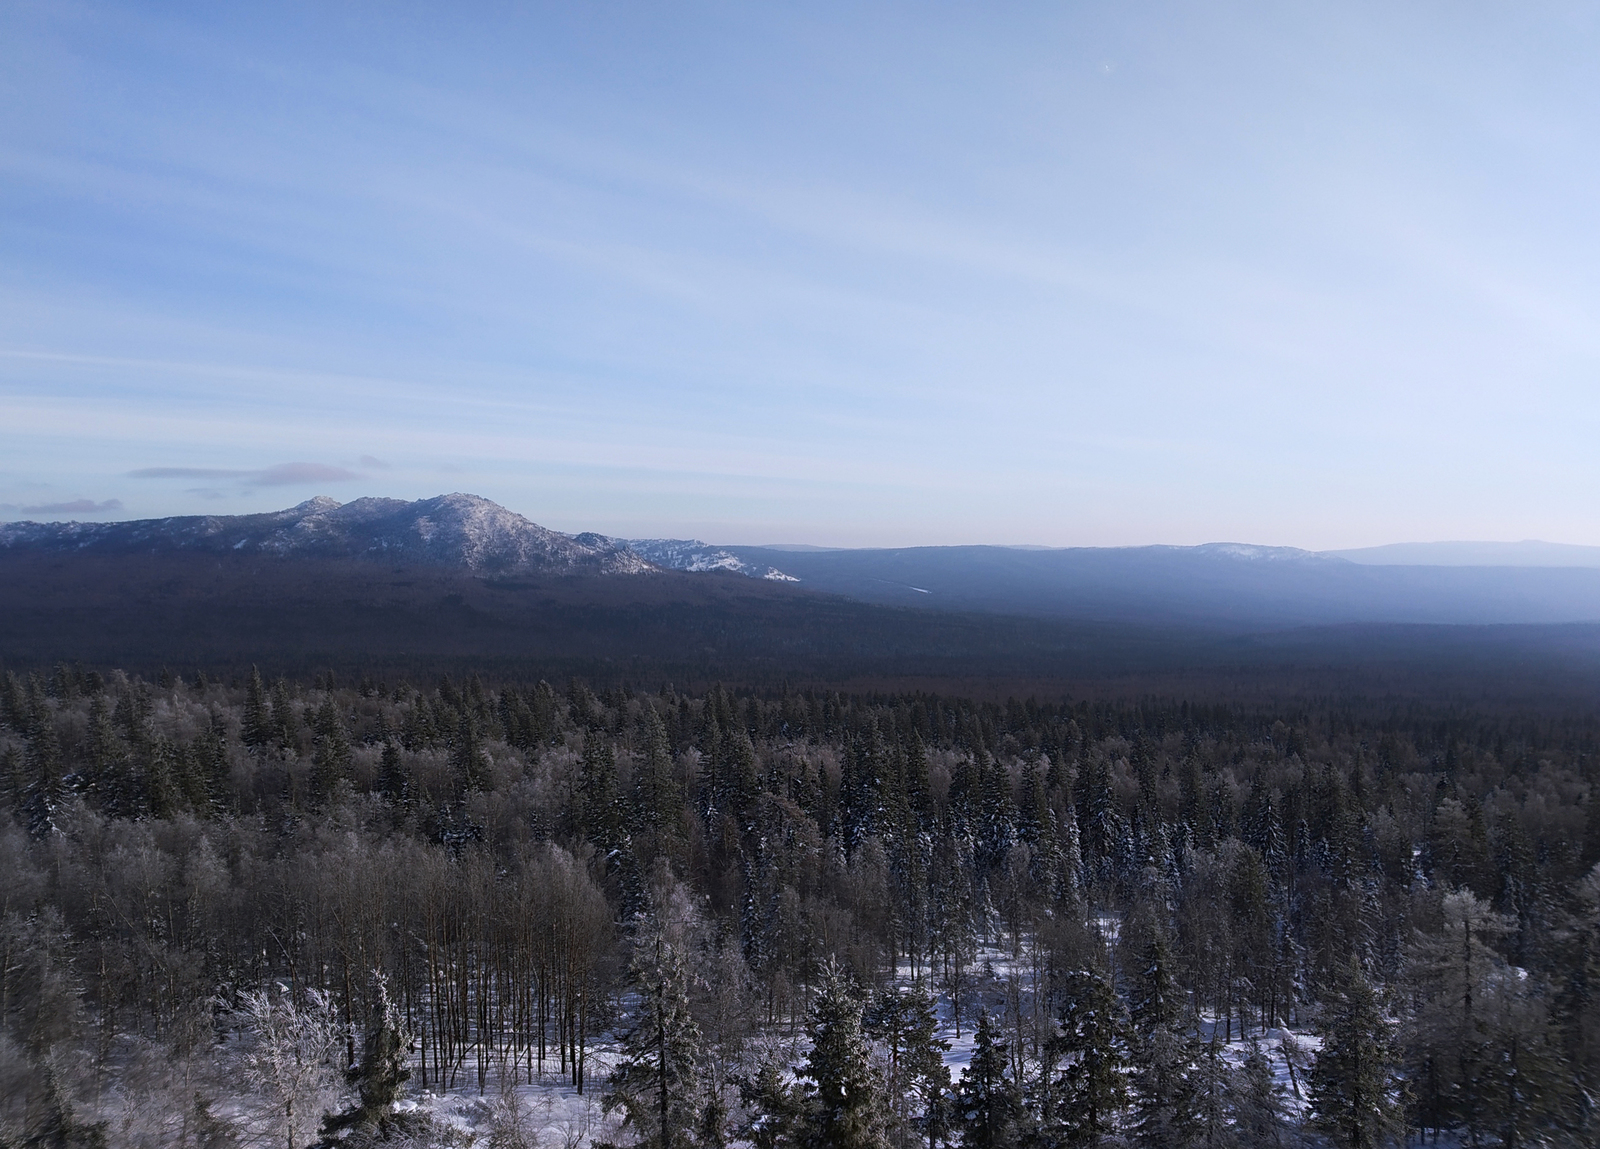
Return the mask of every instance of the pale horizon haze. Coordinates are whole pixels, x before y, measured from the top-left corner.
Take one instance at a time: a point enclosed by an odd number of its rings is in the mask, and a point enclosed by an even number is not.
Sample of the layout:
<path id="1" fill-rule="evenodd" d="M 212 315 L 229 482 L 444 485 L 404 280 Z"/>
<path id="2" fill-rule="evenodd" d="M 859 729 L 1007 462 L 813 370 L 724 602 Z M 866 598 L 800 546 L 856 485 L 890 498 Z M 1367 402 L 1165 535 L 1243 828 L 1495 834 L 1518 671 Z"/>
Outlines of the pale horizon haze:
<path id="1" fill-rule="evenodd" d="M 313 496 L 418 498 L 470 490 L 558 530 L 731 542 L 870 546 L 975 543 L 1075 546 L 1236 541 L 1322 550 L 1440 539 L 1600 541 L 1600 8 L 1574 4 L 479 5 L 17 3 L 0 8 L 0 519 L 114 519 L 277 510 Z"/>

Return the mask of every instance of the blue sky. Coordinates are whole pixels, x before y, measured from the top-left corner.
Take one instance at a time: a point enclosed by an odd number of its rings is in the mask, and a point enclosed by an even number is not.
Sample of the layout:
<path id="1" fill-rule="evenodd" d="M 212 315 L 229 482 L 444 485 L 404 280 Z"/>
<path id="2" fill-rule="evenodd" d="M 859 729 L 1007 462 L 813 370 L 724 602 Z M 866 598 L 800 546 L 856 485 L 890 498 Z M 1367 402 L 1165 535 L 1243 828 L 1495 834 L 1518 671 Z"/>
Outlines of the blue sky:
<path id="1" fill-rule="evenodd" d="M 1532 537 L 1600 544 L 1600 9 L 1581 4 L 1062 4 L 104 5 L 14 0 L 0 11 L 0 516 L 109 518 L 272 509 L 310 497 L 478 492 L 558 529 L 850 545 L 981 542 L 1080 545 L 1234 540 L 1328 548 L 1415 539 Z"/>

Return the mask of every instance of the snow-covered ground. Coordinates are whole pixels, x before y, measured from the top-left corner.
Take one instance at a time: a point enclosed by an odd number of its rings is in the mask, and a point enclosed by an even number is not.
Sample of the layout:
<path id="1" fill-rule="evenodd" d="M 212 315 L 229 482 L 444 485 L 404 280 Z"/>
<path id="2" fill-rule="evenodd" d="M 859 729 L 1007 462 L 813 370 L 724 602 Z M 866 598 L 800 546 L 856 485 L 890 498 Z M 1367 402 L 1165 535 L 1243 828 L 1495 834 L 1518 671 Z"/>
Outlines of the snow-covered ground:
<path id="1" fill-rule="evenodd" d="M 610 1035 L 603 1035 L 587 1049 L 585 1093 L 580 1094 L 566 1075 L 551 1071 L 528 1083 L 524 1072 L 511 1080 L 491 1067 L 480 1091 L 475 1072 L 462 1073 L 457 1087 L 422 1089 L 418 1072 L 396 1107 L 401 1114 L 427 1115 L 432 1129 L 428 1143 L 438 1145 L 585 1149 L 597 1140 L 621 1140 L 618 1114 L 604 1115 L 600 1103 L 619 1052 Z M 977 1015 L 985 1008 L 999 1021 L 1008 1041 L 1018 1014 L 1031 1019 L 1035 970 L 1001 944 L 982 945 L 961 984 L 959 1022 L 946 986 L 923 970 L 923 980 L 935 993 L 940 1037 L 951 1045 L 944 1060 L 957 1081 L 973 1057 Z M 1229 1065 L 1241 1066 L 1253 1047 L 1259 1047 L 1271 1063 L 1289 1111 L 1302 1114 L 1306 1105 L 1306 1072 L 1320 1043 L 1314 1034 L 1277 1027 L 1241 1034 L 1236 1021 L 1221 1050 Z M 756 1042 L 795 1070 L 807 1054 L 803 1039 L 772 1038 Z M 216 1115 L 248 1131 L 252 1123 L 247 1102 L 215 1107 Z M 1201 1019 L 1201 1038 L 1210 1040 L 1222 1022 L 1207 1015 Z M 324 1108 L 337 1109 L 353 1099 L 329 1094 L 322 1099 Z M 104 1117 L 127 1110 L 110 1095 L 105 1098 Z M 894 981 L 907 988 L 916 980 L 908 967 L 901 968 Z"/>
<path id="2" fill-rule="evenodd" d="M 975 1043 L 975 1027 L 978 1010 L 987 1007 L 997 1018 L 1004 1012 L 1008 981 L 1015 979 L 1023 994 L 1023 1005 L 1026 1009 L 1033 973 L 1025 961 L 1013 957 L 1009 947 L 988 943 L 979 948 L 967 987 L 963 990 L 962 1015 L 958 1033 L 950 996 L 939 992 L 937 1004 L 941 1038 L 952 1046 L 944 1058 L 955 1081 L 970 1063 Z M 1299 1118 L 1308 1106 L 1306 1072 L 1322 1041 L 1310 1028 L 1253 1027 L 1242 1033 L 1237 1018 L 1229 1028 L 1229 1039 L 1220 1044 L 1222 1057 L 1234 1069 L 1241 1065 L 1257 1045 L 1273 1067 L 1274 1078 L 1283 1089 L 1286 1109 Z M 1200 1037 L 1208 1042 L 1224 1027 L 1221 1019 L 1211 1014 L 1200 1015 Z M 1114 944 L 1120 924 L 1115 917 L 1107 916 L 1094 921 L 1102 937 Z M 907 987 L 913 980 L 909 969 L 902 969 L 895 981 Z"/>
<path id="3" fill-rule="evenodd" d="M 444 1093 L 417 1090 L 397 1105 L 399 1112 L 424 1111 L 432 1117 L 436 1127 L 462 1145 L 489 1144 L 493 1138 L 496 1144 L 561 1149 L 582 1149 L 597 1139 L 615 1138 L 619 1119 L 603 1114 L 600 1100 L 614 1057 L 610 1050 L 596 1050 L 592 1066 L 594 1074 L 582 1095 L 568 1081 L 551 1076 L 533 1083 L 491 1080 L 481 1095 L 475 1088 Z"/>

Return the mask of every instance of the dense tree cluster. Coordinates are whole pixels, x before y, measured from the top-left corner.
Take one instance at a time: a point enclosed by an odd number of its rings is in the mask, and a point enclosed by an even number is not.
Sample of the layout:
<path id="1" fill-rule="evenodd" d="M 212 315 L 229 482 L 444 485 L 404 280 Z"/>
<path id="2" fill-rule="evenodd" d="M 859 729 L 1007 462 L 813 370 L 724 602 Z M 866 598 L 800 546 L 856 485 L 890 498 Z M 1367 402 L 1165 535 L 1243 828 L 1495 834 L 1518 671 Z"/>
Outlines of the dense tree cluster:
<path id="1" fill-rule="evenodd" d="M 1600 1142 L 1600 722 L 1451 711 L 1262 713 L 1182 704 L 980 703 L 939 697 L 613 689 L 441 681 L 433 685 L 130 677 L 60 668 L 51 676 L 6 674 L 0 697 L 0 1144 L 229 1144 L 232 1090 L 248 1087 L 280 1143 L 391 1137 L 401 1087 L 484 1091 L 556 1075 L 605 1103 L 616 1144 L 802 1146 L 1268 1146 L 1321 1137 L 1339 1146 L 1378 1146 L 1419 1130 L 1504 1146 Z M 952 1079 L 945 1037 L 971 1044 L 970 1065 Z"/>

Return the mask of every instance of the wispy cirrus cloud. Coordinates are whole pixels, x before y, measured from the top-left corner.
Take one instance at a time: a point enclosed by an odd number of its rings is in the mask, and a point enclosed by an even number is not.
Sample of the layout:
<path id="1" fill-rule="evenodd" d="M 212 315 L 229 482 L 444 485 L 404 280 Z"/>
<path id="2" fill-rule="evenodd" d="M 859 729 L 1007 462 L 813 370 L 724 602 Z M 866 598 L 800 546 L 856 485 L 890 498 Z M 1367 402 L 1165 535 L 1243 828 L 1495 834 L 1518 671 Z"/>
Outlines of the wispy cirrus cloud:
<path id="1" fill-rule="evenodd" d="M 234 480 L 244 486 L 285 486 L 332 482 L 343 482 L 361 478 L 359 474 L 343 467 L 311 462 L 289 462 L 254 470 L 183 467 L 152 467 L 137 469 L 128 473 L 130 478 L 151 479 L 179 479 Z"/>

